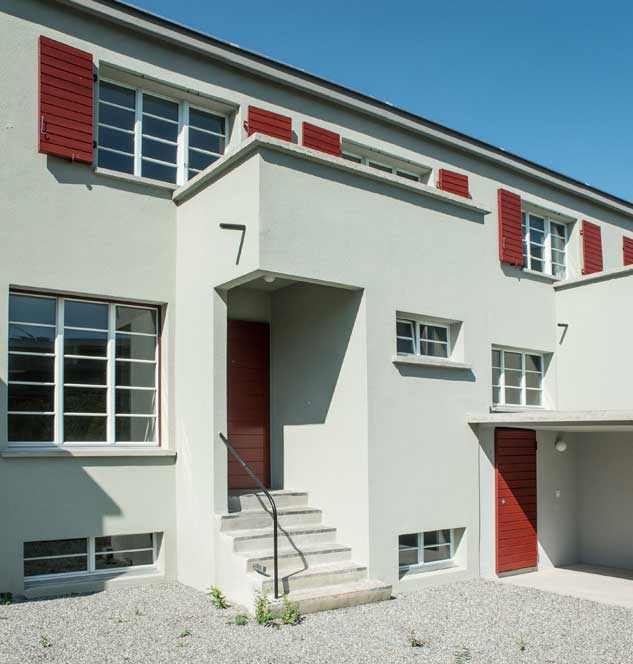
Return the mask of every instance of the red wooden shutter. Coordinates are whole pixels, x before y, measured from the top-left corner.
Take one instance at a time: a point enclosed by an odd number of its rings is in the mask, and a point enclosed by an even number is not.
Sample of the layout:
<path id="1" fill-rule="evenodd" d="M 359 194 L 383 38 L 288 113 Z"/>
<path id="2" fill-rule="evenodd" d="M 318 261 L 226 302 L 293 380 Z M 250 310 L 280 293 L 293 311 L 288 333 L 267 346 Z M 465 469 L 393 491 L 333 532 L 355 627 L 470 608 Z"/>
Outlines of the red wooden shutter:
<path id="1" fill-rule="evenodd" d="M 623 237 L 623 265 L 629 265 L 633 264 L 633 239 L 628 237 Z"/>
<path id="2" fill-rule="evenodd" d="M 93 163 L 93 87 L 94 83 L 92 54 L 88 53 L 47 38 L 40 35 L 39 42 L 39 116 L 38 121 L 39 143 L 39 152 L 86 163 Z"/>
<path id="3" fill-rule="evenodd" d="M 303 122 L 302 129 L 302 145 L 306 147 L 327 153 L 338 157 L 341 153 L 340 140 L 340 134 L 321 128 L 308 122 Z"/>
<path id="4" fill-rule="evenodd" d="M 451 193 L 468 198 L 470 198 L 468 176 L 445 169 L 440 169 L 439 171 L 438 188 Z"/>
<path id="5" fill-rule="evenodd" d="M 291 118 L 280 114 L 258 108 L 253 106 L 249 106 L 248 113 L 247 131 L 249 136 L 256 133 L 260 133 L 290 142 L 292 139 L 292 123 Z"/>
<path id="6" fill-rule="evenodd" d="M 524 266 L 521 209 L 521 200 L 519 195 L 503 189 L 498 189 L 499 245 L 499 261 L 517 266 Z"/>
<path id="7" fill-rule="evenodd" d="M 583 219 L 581 232 L 582 236 L 583 256 L 583 266 L 582 273 L 586 275 L 602 271 L 603 269 L 601 230 L 599 226 Z"/>

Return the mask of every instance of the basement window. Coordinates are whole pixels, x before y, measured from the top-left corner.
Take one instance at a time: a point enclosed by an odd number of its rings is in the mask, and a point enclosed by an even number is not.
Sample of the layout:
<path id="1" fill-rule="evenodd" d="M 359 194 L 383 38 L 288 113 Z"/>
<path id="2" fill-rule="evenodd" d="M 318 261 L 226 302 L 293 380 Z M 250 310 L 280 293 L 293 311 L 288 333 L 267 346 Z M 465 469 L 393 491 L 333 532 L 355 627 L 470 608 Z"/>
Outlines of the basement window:
<path id="1" fill-rule="evenodd" d="M 454 532 L 451 528 L 420 533 L 407 534 L 399 536 L 399 568 L 403 570 L 423 566 L 434 566 L 451 562 L 454 556 Z"/>
<path id="2" fill-rule="evenodd" d="M 496 405 L 543 407 L 543 392 L 544 358 L 540 354 L 492 348 L 492 403 Z"/>
<path id="3" fill-rule="evenodd" d="M 155 565 L 157 558 L 157 536 L 153 533 L 138 534 L 24 542 L 24 577 L 30 579 L 44 579 L 121 571 L 133 568 L 149 568 Z"/>
<path id="4" fill-rule="evenodd" d="M 397 319 L 396 324 L 396 332 L 397 354 L 402 355 L 417 355 L 431 357 L 448 358 L 450 354 L 450 326 L 413 320 Z"/>
<path id="5" fill-rule="evenodd" d="M 10 445 L 61 445 L 77 443 L 82 445 L 157 444 L 157 432 L 159 311 L 156 307 L 11 292 L 9 296 L 8 374 L 8 440 Z"/>

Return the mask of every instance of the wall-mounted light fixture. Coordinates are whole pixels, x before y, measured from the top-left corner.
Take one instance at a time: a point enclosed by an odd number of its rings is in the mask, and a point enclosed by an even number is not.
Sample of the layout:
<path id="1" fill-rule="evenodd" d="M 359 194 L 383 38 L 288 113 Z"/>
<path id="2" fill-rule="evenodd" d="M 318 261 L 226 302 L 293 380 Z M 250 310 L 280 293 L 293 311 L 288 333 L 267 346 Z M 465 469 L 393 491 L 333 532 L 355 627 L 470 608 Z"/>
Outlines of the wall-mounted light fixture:
<path id="1" fill-rule="evenodd" d="M 268 275 L 264 276 L 264 281 L 269 284 L 271 284 L 275 281 L 276 277 L 272 275 Z"/>
<path id="2" fill-rule="evenodd" d="M 555 442 L 555 448 L 557 452 L 562 453 L 566 451 L 567 449 L 567 443 L 561 438 L 557 438 Z"/>

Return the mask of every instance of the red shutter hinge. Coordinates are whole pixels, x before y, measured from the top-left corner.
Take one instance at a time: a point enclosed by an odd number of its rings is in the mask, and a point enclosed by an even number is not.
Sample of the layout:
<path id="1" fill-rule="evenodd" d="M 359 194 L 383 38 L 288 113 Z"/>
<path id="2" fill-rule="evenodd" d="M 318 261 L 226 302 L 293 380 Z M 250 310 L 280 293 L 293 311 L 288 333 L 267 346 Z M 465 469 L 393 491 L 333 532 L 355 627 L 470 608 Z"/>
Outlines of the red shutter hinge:
<path id="1" fill-rule="evenodd" d="M 41 114 L 40 133 L 46 137 L 46 125 L 45 118 L 44 114 Z"/>
<path id="2" fill-rule="evenodd" d="M 245 121 L 244 120 L 243 125 L 244 130 L 248 132 L 248 123 L 249 122 Z"/>

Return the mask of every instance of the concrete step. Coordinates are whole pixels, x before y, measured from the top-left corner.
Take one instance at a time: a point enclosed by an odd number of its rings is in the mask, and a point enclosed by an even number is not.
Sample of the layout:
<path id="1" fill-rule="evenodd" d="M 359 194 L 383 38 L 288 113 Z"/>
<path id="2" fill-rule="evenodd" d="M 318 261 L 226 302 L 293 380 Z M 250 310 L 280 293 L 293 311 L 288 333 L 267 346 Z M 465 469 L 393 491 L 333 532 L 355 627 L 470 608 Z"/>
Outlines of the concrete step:
<path id="1" fill-rule="evenodd" d="M 263 492 L 254 492 L 247 490 L 241 491 L 237 490 L 231 492 L 228 498 L 228 506 L 229 512 L 237 512 L 247 510 L 270 510 L 270 504 L 267 498 Z M 289 507 L 305 506 L 308 502 L 308 493 L 304 492 L 287 490 L 276 490 L 270 492 L 274 499 L 278 509 Z"/>
<path id="2" fill-rule="evenodd" d="M 307 590 L 313 588 L 353 583 L 367 578 L 367 567 L 350 561 L 344 561 L 319 565 L 291 574 L 284 573 L 280 575 L 279 584 L 280 593 L 286 594 L 301 590 Z M 254 587 L 258 589 L 269 590 L 272 596 L 274 588 L 274 580 L 272 576 L 264 576 L 252 571 L 250 577 Z"/>
<path id="3" fill-rule="evenodd" d="M 239 530 L 249 530 L 261 528 L 272 528 L 272 515 L 265 510 L 257 509 L 225 514 L 220 517 L 220 531 L 225 532 Z M 306 506 L 298 506 L 278 509 L 278 519 L 279 525 L 285 527 L 315 525 L 321 523 L 322 515 L 321 510 L 310 508 Z"/>
<path id="4" fill-rule="evenodd" d="M 336 529 L 328 526 L 305 526 L 278 528 L 278 547 L 288 549 L 293 547 L 293 545 L 301 549 L 303 547 L 318 544 L 334 543 L 336 539 Z M 274 541 L 272 528 L 261 529 L 226 531 L 226 534 L 233 538 L 233 550 L 237 552 L 260 551 L 272 551 Z"/>
<path id="5" fill-rule="evenodd" d="M 391 587 L 379 581 L 365 580 L 330 586 L 322 586 L 305 590 L 298 590 L 287 595 L 289 600 L 298 603 L 301 614 L 306 614 L 321 611 L 350 607 L 389 599 L 391 595 Z M 282 606 L 282 600 L 274 600 L 270 602 L 274 613 L 278 614 Z"/>
<path id="6" fill-rule="evenodd" d="M 278 562 L 280 574 L 286 575 L 298 572 L 317 565 L 351 560 L 351 548 L 334 543 L 301 547 L 301 551 L 293 548 L 279 549 Z M 274 563 L 272 551 L 266 551 L 257 552 L 246 552 L 239 555 L 245 559 L 247 571 L 259 571 L 266 575 L 272 576 Z"/>

